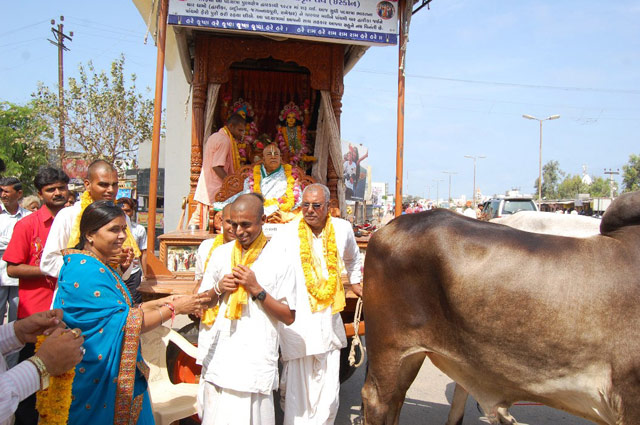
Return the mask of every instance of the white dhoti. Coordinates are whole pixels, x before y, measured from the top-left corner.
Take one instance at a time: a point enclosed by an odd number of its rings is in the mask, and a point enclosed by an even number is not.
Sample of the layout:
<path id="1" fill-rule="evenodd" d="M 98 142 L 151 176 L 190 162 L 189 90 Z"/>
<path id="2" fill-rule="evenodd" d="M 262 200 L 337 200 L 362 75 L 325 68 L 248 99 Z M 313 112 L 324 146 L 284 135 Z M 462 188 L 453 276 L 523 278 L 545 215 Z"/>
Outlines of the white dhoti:
<path id="1" fill-rule="evenodd" d="M 322 354 L 308 356 L 283 362 L 284 364 L 281 377 L 280 388 L 281 403 L 284 411 L 284 425 L 304 424 L 323 425 L 332 425 L 335 420 L 339 405 L 339 395 L 340 385 L 339 380 L 340 358 L 340 350 L 336 349 Z"/>
<path id="2" fill-rule="evenodd" d="M 245 392 L 240 392 L 228 389 L 221 388 L 209 382 L 205 382 L 204 387 L 204 409 L 202 421 L 202 425 L 275 425 L 275 415 L 273 397 L 273 393 L 266 394 Z"/>

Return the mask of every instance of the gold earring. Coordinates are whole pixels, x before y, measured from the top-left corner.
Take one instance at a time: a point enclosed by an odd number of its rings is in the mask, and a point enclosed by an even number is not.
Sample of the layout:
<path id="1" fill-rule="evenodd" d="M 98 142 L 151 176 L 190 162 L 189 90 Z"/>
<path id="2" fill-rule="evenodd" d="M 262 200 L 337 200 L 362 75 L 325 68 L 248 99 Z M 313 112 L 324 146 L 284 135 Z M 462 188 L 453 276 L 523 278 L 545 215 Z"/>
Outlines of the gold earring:
<path id="1" fill-rule="evenodd" d="M 93 244 L 93 240 L 91 239 L 87 241 L 91 244 Z"/>

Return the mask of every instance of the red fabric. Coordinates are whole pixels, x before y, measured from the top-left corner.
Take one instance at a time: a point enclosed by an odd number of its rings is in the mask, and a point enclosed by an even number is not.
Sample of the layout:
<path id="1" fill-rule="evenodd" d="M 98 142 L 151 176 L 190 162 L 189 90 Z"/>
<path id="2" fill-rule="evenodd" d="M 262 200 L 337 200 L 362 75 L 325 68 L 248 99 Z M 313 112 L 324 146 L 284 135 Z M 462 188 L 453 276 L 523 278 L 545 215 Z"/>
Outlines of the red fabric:
<path id="1" fill-rule="evenodd" d="M 231 69 L 231 80 L 221 88 L 221 99 L 230 98 L 229 108 L 238 98 L 242 98 L 251 105 L 255 113 L 254 119 L 258 129 L 258 134 L 266 133 L 275 141 L 276 127 L 279 122 L 278 116 L 285 105 L 292 101 L 302 110 L 304 101 L 311 100 L 310 74 L 299 73 L 255 70 Z"/>
<path id="2" fill-rule="evenodd" d="M 12 237 L 3 256 L 5 262 L 16 264 L 25 264 L 33 266 L 39 266 L 43 249 L 53 221 L 53 217 L 46 206 L 42 206 L 38 211 L 23 218 L 16 223 Z M 32 314 L 50 309 L 56 282 L 55 278 L 42 276 L 34 279 L 19 279 L 19 292 L 18 319 L 25 318 Z"/>

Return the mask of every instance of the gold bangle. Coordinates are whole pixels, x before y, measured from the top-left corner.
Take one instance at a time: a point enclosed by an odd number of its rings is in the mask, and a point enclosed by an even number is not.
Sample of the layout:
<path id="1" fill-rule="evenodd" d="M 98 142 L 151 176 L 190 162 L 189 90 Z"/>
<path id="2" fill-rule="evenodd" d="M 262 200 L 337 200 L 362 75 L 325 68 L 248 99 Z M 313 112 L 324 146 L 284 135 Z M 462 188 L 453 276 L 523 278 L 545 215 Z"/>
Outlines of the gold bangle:
<path id="1" fill-rule="evenodd" d="M 46 366 L 40 357 L 35 355 L 27 359 L 27 361 L 31 362 L 36 368 L 39 374 L 40 378 L 40 386 L 42 390 L 48 388 L 49 384 L 49 379 L 50 375 L 46 368 Z"/>

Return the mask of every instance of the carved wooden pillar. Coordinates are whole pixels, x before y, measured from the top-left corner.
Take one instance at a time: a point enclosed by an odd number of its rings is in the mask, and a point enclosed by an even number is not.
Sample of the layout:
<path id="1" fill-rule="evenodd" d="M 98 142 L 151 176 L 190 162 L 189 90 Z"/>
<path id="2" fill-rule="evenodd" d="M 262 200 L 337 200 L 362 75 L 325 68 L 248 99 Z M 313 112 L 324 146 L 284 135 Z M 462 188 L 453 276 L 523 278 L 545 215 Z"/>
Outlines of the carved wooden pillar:
<path id="1" fill-rule="evenodd" d="M 331 89 L 330 94 L 332 107 L 339 130 L 340 128 L 340 122 L 342 102 L 341 101 L 344 90 L 343 78 L 344 70 L 344 47 L 337 45 L 332 47 Z M 329 153 L 329 158 L 327 166 L 327 185 L 330 191 L 332 200 L 338 201 L 338 195 L 337 190 L 339 179 L 343 176 L 338 176 L 334 165 L 331 153 Z M 338 158 L 337 161 L 342 161 L 342 158 Z"/>
<path id="2" fill-rule="evenodd" d="M 338 199 L 337 186 L 339 180 L 332 161 L 330 157 L 327 166 L 327 186 L 330 192 L 330 199 L 336 201 L 334 206 L 332 203 L 332 206 L 339 207 L 338 202 L 337 204 Z"/>
<path id="3" fill-rule="evenodd" d="M 193 84 L 192 105 L 192 127 L 191 150 L 191 160 L 190 193 L 192 197 L 195 192 L 202 165 L 204 128 L 204 114 L 207 91 L 206 77 L 207 52 L 205 48 L 207 44 L 200 42 L 196 44 L 195 67 Z"/>

